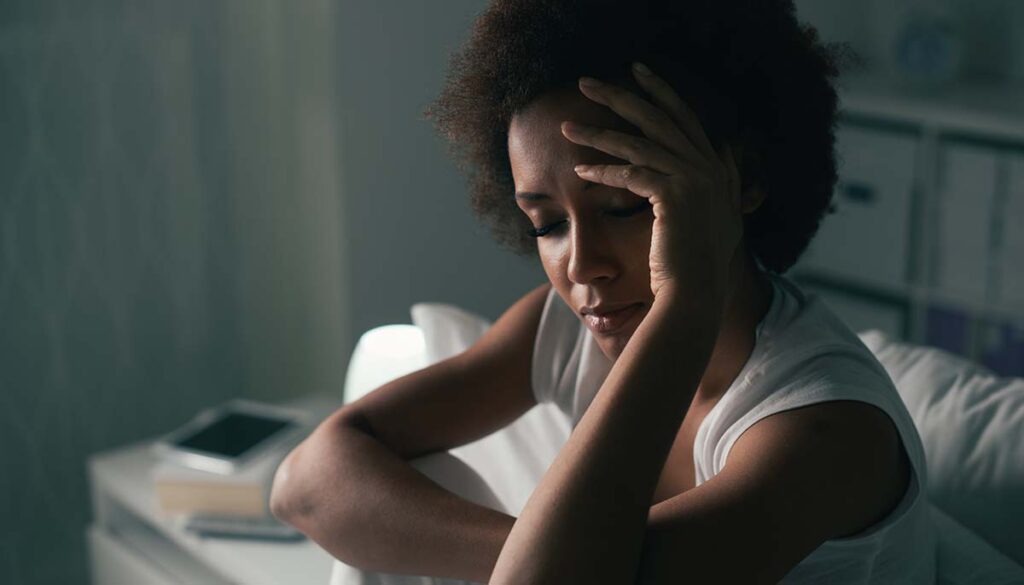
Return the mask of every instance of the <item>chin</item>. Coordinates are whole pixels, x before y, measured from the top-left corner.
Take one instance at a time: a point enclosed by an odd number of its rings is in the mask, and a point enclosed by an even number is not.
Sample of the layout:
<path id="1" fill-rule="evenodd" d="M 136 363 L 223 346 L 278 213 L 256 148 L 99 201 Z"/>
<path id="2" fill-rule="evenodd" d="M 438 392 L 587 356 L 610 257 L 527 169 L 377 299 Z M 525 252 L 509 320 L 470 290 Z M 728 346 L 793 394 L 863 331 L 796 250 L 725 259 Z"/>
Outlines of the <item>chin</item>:
<path id="1" fill-rule="evenodd" d="M 614 362 L 621 354 L 631 338 L 633 333 L 631 330 L 630 332 L 624 332 L 614 336 L 607 337 L 598 342 L 598 346 L 609 359 Z"/>

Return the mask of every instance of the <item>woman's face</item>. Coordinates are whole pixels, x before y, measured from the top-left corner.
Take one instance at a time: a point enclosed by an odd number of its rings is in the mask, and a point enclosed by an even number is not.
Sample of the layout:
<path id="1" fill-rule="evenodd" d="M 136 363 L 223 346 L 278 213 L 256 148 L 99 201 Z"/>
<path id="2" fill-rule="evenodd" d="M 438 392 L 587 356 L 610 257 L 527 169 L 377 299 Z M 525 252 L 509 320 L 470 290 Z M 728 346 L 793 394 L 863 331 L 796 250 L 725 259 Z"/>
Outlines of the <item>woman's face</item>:
<path id="1" fill-rule="evenodd" d="M 512 118 L 509 131 L 508 146 L 517 204 L 535 229 L 548 232 L 537 238 L 537 249 L 545 271 L 555 290 L 590 330 L 603 353 L 612 360 L 616 359 L 651 306 L 653 295 L 650 286 L 649 252 L 654 214 L 646 199 L 627 190 L 584 181 L 573 170 L 576 164 L 626 164 L 623 160 L 598 150 L 573 143 L 562 135 L 560 124 L 568 120 L 640 135 L 639 130 L 607 108 L 588 99 L 575 89 L 546 94 Z M 592 327 L 581 311 L 595 305 L 610 305 L 610 310 L 637 304 L 618 316 L 610 315 L 614 330 L 605 331 Z"/>

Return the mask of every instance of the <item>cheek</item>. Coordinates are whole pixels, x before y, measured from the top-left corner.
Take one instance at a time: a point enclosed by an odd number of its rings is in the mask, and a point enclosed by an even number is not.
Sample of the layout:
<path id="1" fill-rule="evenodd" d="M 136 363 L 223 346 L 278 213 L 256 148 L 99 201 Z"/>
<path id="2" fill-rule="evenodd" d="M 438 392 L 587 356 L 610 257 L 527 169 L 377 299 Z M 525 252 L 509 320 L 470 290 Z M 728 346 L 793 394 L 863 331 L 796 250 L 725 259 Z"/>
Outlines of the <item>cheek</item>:
<path id="1" fill-rule="evenodd" d="M 552 242 L 537 242 L 538 255 L 544 270 L 550 281 L 554 284 L 567 280 L 567 268 L 569 259 L 568 254 L 564 247 Z"/>
<path id="2" fill-rule="evenodd" d="M 649 270 L 649 260 L 651 243 L 652 227 L 652 222 L 643 222 L 634 229 L 629 230 L 621 235 L 621 245 L 622 257 L 627 258 L 629 263 L 643 270 Z"/>

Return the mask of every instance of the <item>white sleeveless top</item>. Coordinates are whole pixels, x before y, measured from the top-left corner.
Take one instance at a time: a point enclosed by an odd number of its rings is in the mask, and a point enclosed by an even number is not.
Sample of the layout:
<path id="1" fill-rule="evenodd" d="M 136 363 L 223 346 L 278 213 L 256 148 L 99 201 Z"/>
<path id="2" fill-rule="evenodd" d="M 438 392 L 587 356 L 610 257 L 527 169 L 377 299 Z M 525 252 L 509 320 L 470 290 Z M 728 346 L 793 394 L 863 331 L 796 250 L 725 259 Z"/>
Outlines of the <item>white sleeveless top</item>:
<path id="1" fill-rule="evenodd" d="M 908 488 L 898 506 L 883 520 L 854 536 L 827 540 L 791 570 L 780 583 L 882 584 L 935 584 L 935 536 L 926 498 L 927 476 L 924 449 L 912 419 L 887 373 L 858 337 L 829 310 L 816 295 L 806 293 L 785 276 L 767 273 L 774 287 L 770 308 L 757 327 L 755 347 L 743 369 L 700 425 L 694 441 L 694 464 L 697 486 L 722 471 L 733 443 L 751 425 L 772 414 L 816 403 L 837 400 L 857 400 L 877 406 L 889 415 L 899 432 L 913 470 Z M 553 290 L 548 293 L 535 342 L 531 377 L 537 402 L 553 402 L 575 427 L 611 369 L 612 363 L 601 351 L 589 330 Z"/>

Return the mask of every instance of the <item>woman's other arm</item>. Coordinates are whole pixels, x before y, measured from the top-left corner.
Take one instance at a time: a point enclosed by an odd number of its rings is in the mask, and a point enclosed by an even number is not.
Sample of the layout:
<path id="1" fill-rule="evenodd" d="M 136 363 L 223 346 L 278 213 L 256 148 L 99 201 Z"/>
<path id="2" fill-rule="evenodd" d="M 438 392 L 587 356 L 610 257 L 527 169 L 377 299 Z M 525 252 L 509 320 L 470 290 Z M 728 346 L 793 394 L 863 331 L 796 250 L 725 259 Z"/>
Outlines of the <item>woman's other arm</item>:
<path id="1" fill-rule="evenodd" d="M 508 537 L 492 576 L 492 583 L 633 583 L 639 566 L 654 489 L 672 444 L 707 365 L 719 329 L 720 301 L 694 302 L 698 295 L 676 299 L 657 298 L 612 368 L 589 408 L 529 499 Z"/>
<path id="2" fill-rule="evenodd" d="M 461 446 L 507 425 L 535 405 L 530 378 L 533 345 L 549 284 L 544 284 L 530 292 L 508 309 L 478 342 L 466 352 L 390 382 L 330 416 L 284 460 L 275 478 L 271 496 L 271 509 L 275 516 L 298 528 L 335 557 L 357 568 L 382 572 L 439 576 L 486 582 L 515 519 L 452 494 L 410 466 L 408 460 Z"/>

